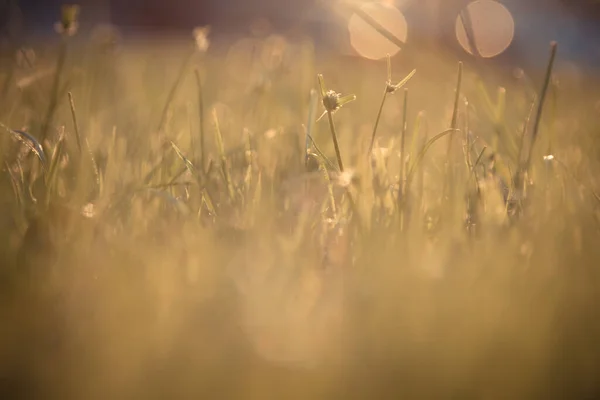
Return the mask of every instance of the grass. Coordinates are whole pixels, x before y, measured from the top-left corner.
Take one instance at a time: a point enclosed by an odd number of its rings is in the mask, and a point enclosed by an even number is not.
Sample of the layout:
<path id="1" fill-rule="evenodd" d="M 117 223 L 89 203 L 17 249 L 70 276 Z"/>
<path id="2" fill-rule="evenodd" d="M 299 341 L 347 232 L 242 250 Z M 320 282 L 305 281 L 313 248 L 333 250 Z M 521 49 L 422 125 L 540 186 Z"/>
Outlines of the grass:
<path id="1" fill-rule="evenodd" d="M 189 43 L 165 46 L 137 44 L 116 48 L 104 42 L 79 43 L 61 36 L 63 44 L 55 72 L 21 89 L 15 82 L 44 68 L 43 56 L 30 71 L 9 63 L 3 71 L 0 153 L 3 168 L 0 181 L 2 318 L 0 377 L 2 394 L 47 398 L 196 398 L 203 395 L 221 398 L 494 398 L 590 398 L 599 393 L 596 381 L 600 358 L 596 342 L 600 329 L 595 313 L 599 292 L 600 223 L 598 119 L 593 112 L 597 76 L 575 78 L 552 70 L 560 55 L 553 44 L 547 72 L 528 71 L 541 90 L 522 80 L 505 80 L 501 89 L 489 86 L 500 74 L 490 67 L 488 77 L 475 74 L 469 64 L 441 51 L 408 58 L 403 53 L 383 63 L 329 56 L 315 59 L 309 42 L 288 42 L 280 62 L 264 63 L 256 57 L 236 66 L 218 49 L 189 51 Z M 392 85 L 391 62 L 397 74 L 406 78 Z M 552 98 L 556 106 L 546 110 L 546 98 Z M 252 81 L 235 75 L 242 68 Z M 404 96 L 390 96 L 402 87 Z M 516 200 L 520 213 L 510 212 Z M 497 90 L 495 103 L 487 93 Z"/>

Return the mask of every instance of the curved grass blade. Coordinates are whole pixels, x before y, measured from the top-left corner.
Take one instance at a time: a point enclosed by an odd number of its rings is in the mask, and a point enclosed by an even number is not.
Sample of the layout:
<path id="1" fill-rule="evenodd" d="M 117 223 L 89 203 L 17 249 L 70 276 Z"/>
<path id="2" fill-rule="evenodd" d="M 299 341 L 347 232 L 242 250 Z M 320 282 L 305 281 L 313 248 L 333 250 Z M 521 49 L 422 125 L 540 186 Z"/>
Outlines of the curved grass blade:
<path id="1" fill-rule="evenodd" d="M 416 157 L 411 167 L 408 172 L 406 179 L 406 187 L 408 188 L 413 177 L 417 167 L 420 163 L 432 145 L 439 140 L 444 137 L 450 134 L 454 133 L 459 132 L 459 129 L 454 129 L 450 128 L 436 135 L 427 141 L 419 153 Z"/>
<path id="2" fill-rule="evenodd" d="M 326 157 L 324 153 L 321 151 L 312 137 L 313 136 L 308 136 L 307 138 L 309 139 L 312 144 L 314 150 L 316 154 L 324 160 L 328 168 L 335 171 L 339 172 L 339 169 L 337 165 L 336 165 Z M 308 156 L 313 155 L 315 155 L 312 153 L 308 153 Z"/>
<path id="3" fill-rule="evenodd" d="M 388 91 L 392 90 L 394 91 L 398 90 L 407 84 L 410 79 L 416 74 L 417 70 L 413 69 L 408 75 L 395 85 L 391 85 L 391 82 L 388 88 Z"/>
<path id="4" fill-rule="evenodd" d="M 1 127 L 9 133 L 10 133 L 22 143 L 28 147 L 38 158 L 41 162 L 44 169 L 46 169 L 46 157 L 43 148 L 38 140 L 30 134 L 26 132 L 19 130 L 13 130 L 1 123 L 0 122 L 0 127 Z"/>

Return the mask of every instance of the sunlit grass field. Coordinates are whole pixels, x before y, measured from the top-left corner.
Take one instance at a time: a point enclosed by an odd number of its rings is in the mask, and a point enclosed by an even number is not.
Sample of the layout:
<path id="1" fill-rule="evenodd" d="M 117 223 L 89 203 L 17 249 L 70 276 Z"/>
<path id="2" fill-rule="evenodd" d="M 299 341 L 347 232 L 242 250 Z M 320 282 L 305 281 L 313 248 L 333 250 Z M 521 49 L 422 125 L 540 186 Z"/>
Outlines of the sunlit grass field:
<path id="1" fill-rule="evenodd" d="M 41 44 L 13 48 L 0 69 L 1 219 L 0 386 L 2 398 L 113 399 L 168 398 L 279 399 L 592 399 L 600 393 L 597 303 L 600 298 L 600 167 L 600 99 L 597 76 L 564 67 L 559 48 L 548 47 L 548 70 L 522 71 L 433 48 L 407 48 L 391 58 L 374 61 L 320 52 L 302 37 L 258 36 L 208 46 L 210 32 L 199 30 L 188 38 L 121 42 L 113 30 L 100 30 L 92 37 L 71 36 L 67 20 L 61 34 Z"/>

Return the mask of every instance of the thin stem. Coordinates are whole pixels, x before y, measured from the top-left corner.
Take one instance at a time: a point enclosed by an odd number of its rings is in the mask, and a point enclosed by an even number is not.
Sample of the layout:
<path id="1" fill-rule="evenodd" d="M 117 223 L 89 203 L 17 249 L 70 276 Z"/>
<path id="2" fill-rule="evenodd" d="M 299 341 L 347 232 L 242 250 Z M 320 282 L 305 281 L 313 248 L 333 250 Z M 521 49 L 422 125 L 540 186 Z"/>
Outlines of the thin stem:
<path id="1" fill-rule="evenodd" d="M 213 109 L 213 118 L 215 126 L 215 131 L 217 143 L 219 150 L 219 156 L 220 154 L 222 172 L 228 191 L 230 199 L 233 201 L 235 197 L 234 189 L 229 171 L 227 160 L 225 153 L 223 139 L 216 110 L 217 109 Z"/>
<path id="2" fill-rule="evenodd" d="M 460 93 L 462 81 L 463 63 L 459 61 L 458 66 L 458 70 L 457 83 L 455 93 L 454 105 L 452 118 L 451 123 L 451 128 L 456 129 L 458 115 L 459 105 Z"/>
<path id="3" fill-rule="evenodd" d="M 452 146 L 454 137 L 452 134 L 448 139 L 446 172 L 447 178 L 444 182 L 444 195 L 450 195 L 447 193 L 448 187 L 452 191 L 454 187 L 454 172 L 453 157 Z M 463 63 L 459 61 L 458 65 L 457 84 L 456 84 L 454 104 L 450 130 L 456 130 L 458 117 L 460 94 L 462 81 Z"/>
<path id="4" fill-rule="evenodd" d="M 198 92 L 198 106 L 199 120 L 200 142 L 200 157 L 201 167 L 204 172 L 205 165 L 205 144 L 204 109 L 204 104 L 203 87 L 201 78 L 199 70 L 195 68 L 195 75 L 197 84 Z"/>
<path id="5" fill-rule="evenodd" d="M 387 83 L 382 97 L 382 100 L 379 108 L 374 126 L 370 143 L 368 151 L 369 151 L 369 155 L 372 152 L 376 135 L 377 130 L 382 112 L 387 97 L 388 91 Z"/>
<path id="6" fill-rule="evenodd" d="M 403 230 L 404 228 L 404 205 L 406 204 L 405 195 L 405 175 L 404 177 L 405 169 L 405 140 L 407 128 L 407 109 L 408 93 L 408 89 L 404 89 L 403 119 L 402 129 L 401 133 L 400 152 L 400 167 L 399 180 L 398 197 L 397 199 L 399 207 L 400 225 L 400 229 Z"/>
<path id="7" fill-rule="evenodd" d="M 158 126 L 158 132 L 162 132 L 164 128 L 167 118 L 168 111 L 175 97 L 178 88 L 184 76 L 188 66 L 195 52 L 191 51 L 186 57 L 183 62 L 181 66 L 176 79 L 173 83 L 168 95 L 164 106 L 161 115 Z"/>
<path id="8" fill-rule="evenodd" d="M 488 147 L 484 146 L 480 152 L 475 162 L 471 167 L 469 173 L 470 171 L 470 174 L 468 178 L 469 183 L 472 176 L 475 180 L 476 190 L 479 195 L 480 191 L 480 185 L 476 170 L 477 167 L 480 163 L 484 154 Z"/>
<path id="9" fill-rule="evenodd" d="M 75 134 L 76 136 L 76 140 L 79 152 L 82 154 L 82 149 L 81 138 L 79 128 L 77 121 L 75 107 L 72 93 L 68 92 L 69 101 L 74 127 Z"/>
<path id="10" fill-rule="evenodd" d="M 517 158 L 516 160 L 519 166 L 523 164 L 522 155 L 524 151 L 525 141 L 528 129 L 530 122 L 535 106 L 537 98 L 537 95 L 534 94 L 527 117 L 523 126 L 523 131 L 521 135 L 520 141 Z M 520 181 L 521 177 L 519 176 L 520 172 L 520 168 L 517 168 L 516 174 L 513 178 L 513 184 L 516 186 L 520 186 Z M 519 190 L 523 188 L 518 187 Z"/>
<path id="11" fill-rule="evenodd" d="M 540 93 L 538 106 L 534 123 L 531 140 L 528 151 L 527 157 L 523 166 L 523 174 L 527 173 L 530 165 L 533 147 L 538 134 L 544 104 L 552 74 L 553 66 L 557 50 L 557 43 L 553 41 L 550 46 L 550 58 L 548 63 L 544 82 Z"/>
<path id="12" fill-rule="evenodd" d="M 340 172 L 344 172 L 344 168 L 338 141 L 337 136 L 335 125 L 333 119 L 332 112 L 328 110 L 327 112 L 328 118 L 329 123 L 332 136 L 332 140 L 333 142 L 337 160 L 340 171 Z"/>
<path id="13" fill-rule="evenodd" d="M 423 147 L 417 155 L 411 166 L 408 170 L 406 178 L 406 188 L 410 187 L 416 169 L 419 165 L 427 152 L 432 145 L 439 140 L 444 137 L 458 131 L 457 129 L 452 129 L 450 128 L 436 135 L 431 138 L 425 143 Z"/>
<path id="14" fill-rule="evenodd" d="M 423 201 L 424 194 L 424 168 L 420 168 L 418 178 L 418 194 L 419 204 L 422 210 L 424 199 Z M 428 140 L 429 134 L 429 126 L 427 122 L 429 121 L 425 120 L 425 133 L 422 138 L 419 142 L 419 147 L 423 149 Z M 416 149 L 411 155 L 411 161 L 416 151 Z M 408 188 L 408 182 L 407 185 Z"/>
<path id="15" fill-rule="evenodd" d="M 55 74 L 51 90 L 50 103 L 42 126 L 40 138 L 40 142 L 44 145 L 45 140 L 46 140 L 59 102 L 58 100 L 60 88 L 61 75 L 66 61 L 67 53 L 67 37 L 62 35 L 61 41 Z"/>
<path id="16" fill-rule="evenodd" d="M 310 152 L 311 142 L 316 147 L 317 147 L 312 138 L 312 132 L 314 128 L 315 122 L 315 116 L 317 112 L 318 100 L 318 95 L 317 90 L 311 89 L 310 95 L 310 99 L 307 125 L 305 129 L 306 133 L 304 151 L 304 157 L 305 167 L 308 171 L 309 154 Z"/>
<path id="17" fill-rule="evenodd" d="M 400 144 L 400 162 L 399 185 L 399 189 L 398 198 L 399 200 L 404 197 L 405 181 L 405 140 L 407 128 L 407 109 L 408 93 L 408 89 L 405 89 L 404 92 L 403 117 L 403 121 L 401 133 Z"/>

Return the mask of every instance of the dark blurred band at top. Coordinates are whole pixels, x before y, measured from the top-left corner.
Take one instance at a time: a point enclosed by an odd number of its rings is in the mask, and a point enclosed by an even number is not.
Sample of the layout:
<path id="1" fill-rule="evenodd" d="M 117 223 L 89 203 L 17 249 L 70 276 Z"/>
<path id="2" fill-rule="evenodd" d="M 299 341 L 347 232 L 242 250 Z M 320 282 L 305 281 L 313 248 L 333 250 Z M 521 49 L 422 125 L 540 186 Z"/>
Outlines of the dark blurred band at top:
<path id="1" fill-rule="evenodd" d="M 300 32 L 313 38 L 317 46 L 326 44 L 329 28 L 336 23 L 334 8 L 339 0 L 80 0 L 75 2 L 81 5 L 81 27 L 89 27 L 99 23 L 111 23 L 126 33 L 139 34 L 187 34 L 196 26 L 211 25 L 213 35 L 236 33 L 247 34 L 250 25 L 259 18 L 267 19 L 275 31 L 283 33 Z M 561 45 L 561 54 L 571 55 L 588 63 L 600 62 L 600 0 L 501 0 L 502 4 L 511 12 L 515 22 L 515 39 L 505 57 L 541 48 L 540 54 L 545 54 L 549 40 L 557 40 Z M 409 42 L 427 37 L 442 44 L 455 45 L 454 25 L 458 12 L 473 0 L 395 0 L 395 4 L 401 9 L 408 23 Z M 62 0 L 0 0 L 0 26 L 9 14 L 5 10 L 18 6 L 22 19 L 24 31 L 36 34 L 51 34 L 53 25 L 59 17 Z M 435 19 L 431 18 L 431 9 L 435 9 Z"/>
<path id="2" fill-rule="evenodd" d="M 327 8 L 339 1 L 335 0 L 82 0 L 73 2 L 81 5 L 90 18 L 105 19 L 123 28 L 134 28 L 139 30 L 176 31 L 204 24 L 210 24 L 225 30 L 243 29 L 244 25 L 259 17 L 268 18 L 276 25 L 283 26 L 297 22 L 301 18 L 309 17 L 326 19 Z M 520 11 L 529 14 L 536 12 L 542 16 L 557 20 L 561 14 L 600 21 L 600 0 L 504 0 L 499 2 L 507 6 L 517 17 Z M 40 28 L 57 18 L 60 6 L 66 1 L 54 0 L 0 0 L 0 4 L 15 4 L 20 7 L 30 28 Z M 413 0 L 395 2 L 413 8 L 422 8 L 427 4 L 436 3 L 440 9 L 440 15 L 452 17 L 472 0 Z M 356 3 L 367 2 L 361 0 Z"/>

